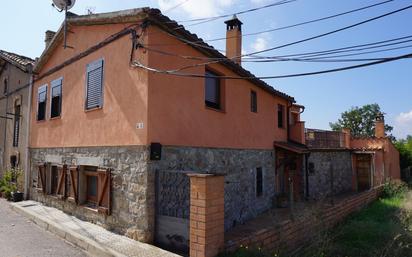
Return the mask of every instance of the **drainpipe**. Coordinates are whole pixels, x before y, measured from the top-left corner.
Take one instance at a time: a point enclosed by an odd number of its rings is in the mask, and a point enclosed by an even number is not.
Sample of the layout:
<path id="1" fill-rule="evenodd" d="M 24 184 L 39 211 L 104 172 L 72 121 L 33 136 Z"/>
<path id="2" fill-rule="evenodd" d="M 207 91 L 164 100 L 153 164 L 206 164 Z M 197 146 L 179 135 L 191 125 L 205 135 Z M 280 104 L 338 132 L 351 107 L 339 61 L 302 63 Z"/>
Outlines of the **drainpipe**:
<path id="1" fill-rule="evenodd" d="M 29 157 L 30 152 L 29 151 L 29 147 L 30 125 L 31 111 L 32 97 L 32 91 L 34 78 L 33 75 L 33 67 L 31 66 L 29 71 L 30 77 L 29 87 L 28 102 L 27 112 L 26 119 L 26 141 L 25 158 L 24 162 L 25 166 L 24 176 L 25 174 L 24 191 L 24 198 L 29 200 L 30 194 L 29 190 L 30 188 L 31 170 L 30 166 Z"/>

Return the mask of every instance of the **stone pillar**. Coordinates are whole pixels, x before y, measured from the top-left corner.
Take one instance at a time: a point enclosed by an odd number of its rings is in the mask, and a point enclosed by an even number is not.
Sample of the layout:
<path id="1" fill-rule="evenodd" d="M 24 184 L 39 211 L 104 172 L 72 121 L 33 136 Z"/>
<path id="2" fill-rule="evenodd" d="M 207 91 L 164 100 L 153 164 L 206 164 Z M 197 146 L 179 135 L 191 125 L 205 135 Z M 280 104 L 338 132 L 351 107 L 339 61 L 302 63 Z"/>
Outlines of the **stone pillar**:
<path id="1" fill-rule="evenodd" d="M 224 176 L 220 175 L 206 174 L 187 174 L 190 178 L 190 257 L 215 257 L 224 247 Z"/>

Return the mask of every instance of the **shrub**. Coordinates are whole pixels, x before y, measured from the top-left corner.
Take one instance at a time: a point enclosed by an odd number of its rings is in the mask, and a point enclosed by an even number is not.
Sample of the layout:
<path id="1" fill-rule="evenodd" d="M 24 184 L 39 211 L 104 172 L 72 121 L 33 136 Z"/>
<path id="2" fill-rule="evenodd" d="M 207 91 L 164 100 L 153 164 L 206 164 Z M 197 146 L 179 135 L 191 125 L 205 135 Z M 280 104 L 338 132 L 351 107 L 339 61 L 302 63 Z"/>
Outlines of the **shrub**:
<path id="1" fill-rule="evenodd" d="M 401 181 L 397 181 L 393 180 L 395 181 L 390 181 L 384 184 L 382 193 L 382 197 L 385 198 L 397 197 L 401 196 L 406 192 L 408 188 L 407 184 Z"/>
<path id="2" fill-rule="evenodd" d="M 17 191 L 17 187 L 15 183 L 13 183 L 14 177 L 15 177 L 14 172 L 13 170 L 7 170 L 4 174 L 2 179 L 0 181 L 0 190 L 8 200 L 10 200 L 12 196 L 12 192 L 13 192 Z"/>

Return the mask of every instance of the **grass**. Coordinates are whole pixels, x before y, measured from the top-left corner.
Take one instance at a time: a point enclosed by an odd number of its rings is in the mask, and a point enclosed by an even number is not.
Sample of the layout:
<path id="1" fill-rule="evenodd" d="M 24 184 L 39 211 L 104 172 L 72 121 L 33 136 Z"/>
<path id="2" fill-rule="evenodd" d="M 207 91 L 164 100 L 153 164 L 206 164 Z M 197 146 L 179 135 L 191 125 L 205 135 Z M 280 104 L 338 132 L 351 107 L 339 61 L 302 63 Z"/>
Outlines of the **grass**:
<path id="1" fill-rule="evenodd" d="M 408 192 L 407 197 L 401 194 L 378 200 L 368 207 L 357 213 L 350 216 L 346 221 L 329 231 L 322 234 L 307 251 L 296 256 L 301 257 L 391 257 L 412 256 L 412 208 L 405 208 L 405 203 L 412 200 L 412 192 Z M 270 254 L 254 249 L 240 248 L 236 253 L 219 255 L 222 257 L 272 257 L 276 254 Z"/>

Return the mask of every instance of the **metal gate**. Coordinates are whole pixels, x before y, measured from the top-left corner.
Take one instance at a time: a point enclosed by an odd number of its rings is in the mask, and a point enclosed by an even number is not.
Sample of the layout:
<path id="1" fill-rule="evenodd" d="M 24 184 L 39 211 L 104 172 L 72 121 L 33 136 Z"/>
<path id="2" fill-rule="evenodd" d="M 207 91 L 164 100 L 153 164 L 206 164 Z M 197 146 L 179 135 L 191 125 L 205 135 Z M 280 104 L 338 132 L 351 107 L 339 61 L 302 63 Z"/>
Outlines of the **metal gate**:
<path id="1" fill-rule="evenodd" d="M 155 241 L 157 245 L 163 248 L 177 253 L 184 254 L 189 252 L 189 226 L 190 204 L 190 181 L 186 171 L 156 171 L 156 218 Z"/>

